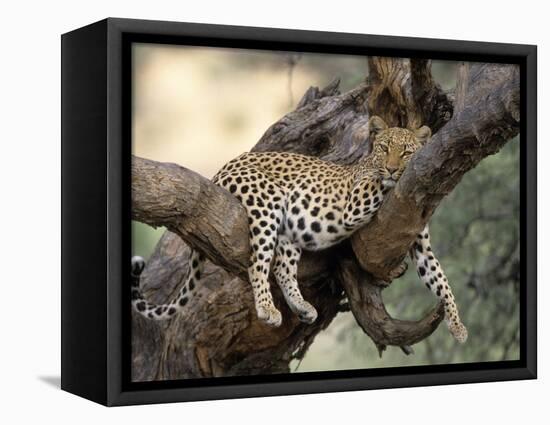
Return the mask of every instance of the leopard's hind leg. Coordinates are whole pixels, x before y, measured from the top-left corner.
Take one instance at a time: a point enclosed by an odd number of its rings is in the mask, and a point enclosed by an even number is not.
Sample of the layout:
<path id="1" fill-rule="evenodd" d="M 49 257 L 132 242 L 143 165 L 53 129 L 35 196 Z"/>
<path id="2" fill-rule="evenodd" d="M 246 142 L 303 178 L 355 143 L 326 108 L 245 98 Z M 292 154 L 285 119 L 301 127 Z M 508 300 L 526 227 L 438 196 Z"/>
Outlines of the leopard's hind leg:
<path id="1" fill-rule="evenodd" d="M 288 305 L 294 313 L 298 315 L 299 319 L 304 322 L 309 324 L 314 322 L 317 317 L 317 311 L 311 304 L 304 299 L 298 286 L 297 277 L 297 272 L 298 264 L 301 254 L 301 248 L 293 243 L 286 235 L 279 235 L 277 243 L 275 261 L 273 267 L 273 273 Z"/>
<path id="2" fill-rule="evenodd" d="M 468 336 L 467 330 L 461 321 L 456 303 L 448 280 L 439 262 L 433 253 L 430 242 L 429 228 L 427 224 L 423 231 L 417 235 L 416 241 L 411 250 L 411 255 L 415 261 L 418 274 L 421 279 L 430 290 L 444 303 L 445 313 L 445 320 L 452 335 L 461 343 L 465 342 Z"/>

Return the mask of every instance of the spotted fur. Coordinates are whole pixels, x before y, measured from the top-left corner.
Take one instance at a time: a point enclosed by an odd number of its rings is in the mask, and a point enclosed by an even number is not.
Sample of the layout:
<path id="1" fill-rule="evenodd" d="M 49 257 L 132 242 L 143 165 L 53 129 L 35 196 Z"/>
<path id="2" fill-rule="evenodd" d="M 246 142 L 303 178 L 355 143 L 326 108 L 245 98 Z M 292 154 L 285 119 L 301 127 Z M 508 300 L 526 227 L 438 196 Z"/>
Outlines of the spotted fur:
<path id="1" fill-rule="evenodd" d="M 244 153 L 226 164 L 214 177 L 212 181 L 232 193 L 244 206 L 248 214 L 251 254 L 248 274 L 253 293 L 258 318 L 269 325 L 280 326 L 282 319 L 281 314 L 274 304 L 267 276 L 272 272 L 290 308 L 303 322 L 312 323 L 317 319 L 317 310 L 302 297 L 297 280 L 297 265 L 304 250 L 316 251 L 328 248 L 347 238 L 355 231 L 370 221 L 382 203 L 385 196 L 395 185 L 413 154 L 427 141 L 432 132 L 425 126 L 415 131 L 399 128 L 389 128 L 380 117 L 372 117 L 369 121 L 369 134 L 373 141 L 371 153 L 354 166 L 340 165 L 316 158 L 293 153 L 257 152 Z M 465 339 L 450 288 L 437 261 L 430 255 L 429 238 L 423 238 L 415 244 L 422 249 L 413 250 L 420 276 L 438 296 L 446 301 L 446 318 L 454 335 L 460 340 Z M 136 311 L 151 319 L 166 319 L 183 310 L 192 298 L 201 279 L 203 256 L 194 250 L 190 260 L 190 271 L 187 280 L 176 297 L 167 304 L 157 305 L 147 302 L 136 285 L 132 290 L 132 302 Z M 431 270 L 432 264 L 437 264 L 435 270 Z"/>
<path id="2" fill-rule="evenodd" d="M 427 224 L 423 231 L 417 235 L 416 241 L 409 253 L 416 263 L 417 273 L 426 286 L 430 290 L 444 303 L 445 313 L 445 320 L 452 335 L 460 342 L 465 342 L 468 336 L 467 328 L 462 324 L 451 288 L 447 278 L 439 262 L 433 253 L 430 242 L 429 228 Z"/>

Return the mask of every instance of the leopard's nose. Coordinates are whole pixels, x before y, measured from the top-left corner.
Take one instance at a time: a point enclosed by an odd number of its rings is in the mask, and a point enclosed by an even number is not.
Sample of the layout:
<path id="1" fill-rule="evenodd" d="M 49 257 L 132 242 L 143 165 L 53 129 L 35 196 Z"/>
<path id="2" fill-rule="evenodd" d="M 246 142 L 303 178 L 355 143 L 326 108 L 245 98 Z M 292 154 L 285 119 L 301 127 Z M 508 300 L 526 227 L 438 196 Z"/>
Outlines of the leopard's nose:
<path id="1" fill-rule="evenodd" d="M 387 164 L 386 169 L 389 173 L 391 175 L 398 170 L 398 167 L 396 166 L 392 166 L 388 165 Z"/>

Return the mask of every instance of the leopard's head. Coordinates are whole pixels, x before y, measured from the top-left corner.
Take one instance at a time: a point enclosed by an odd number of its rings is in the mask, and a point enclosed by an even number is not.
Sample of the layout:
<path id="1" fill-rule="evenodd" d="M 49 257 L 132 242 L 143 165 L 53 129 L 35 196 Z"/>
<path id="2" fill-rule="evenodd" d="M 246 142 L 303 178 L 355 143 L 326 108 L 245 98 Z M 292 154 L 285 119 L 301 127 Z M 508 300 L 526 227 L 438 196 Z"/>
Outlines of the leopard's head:
<path id="1" fill-rule="evenodd" d="M 431 131 L 429 127 L 423 126 L 416 130 L 395 127 L 391 128 L 378 116 L 372 116 L 369 120 L 369 135 L 372 145 L 372 150 L 370 154 L 371 164 L 376 169 L 377 173 L 385 187 L 394 187 L 401 176 L 414 153 L 428 141 L 431 135 Z"/>

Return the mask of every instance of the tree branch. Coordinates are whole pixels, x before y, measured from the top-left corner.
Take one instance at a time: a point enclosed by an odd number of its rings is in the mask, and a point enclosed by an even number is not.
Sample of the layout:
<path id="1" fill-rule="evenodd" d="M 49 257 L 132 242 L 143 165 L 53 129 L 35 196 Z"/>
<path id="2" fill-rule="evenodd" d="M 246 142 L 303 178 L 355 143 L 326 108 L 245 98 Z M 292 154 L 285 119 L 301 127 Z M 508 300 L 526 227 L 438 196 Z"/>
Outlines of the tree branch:
<path id="1" fill-rule="evenodd" d="M 371 278 L 359 266 L 356 261 L 343 259 L 340 263 L 339 273 L 342 284 L 347 295 L 351 310 L 358 323 L 375 343 L 381 353 L 387 345 L 397 345 L 408 351 L 406 347 L 414 344 L 424 339 L 433 333 L 445 316 L 442 302 L 431 310 L 423 319 L 416 321 L 406 321 L 393 319 L 388 313 L 384 305 L 381 294 L 383 287 L 372 283 Z"/>
<path id="2" fill-rule="evenodd" d="M 209 180 L 190 170 L 175 164 L 161 163 L 133 156 L 132 161 L 132 218 L 155 227 L 164 226 L 194 247 L 205 253 L 208 257 L 228 271 L 238 274 L 248 266 L 249 246 L 248 238 L 243 236 L 248 234 L 248 223 L 245 210 L 238 200 L 227 191 L 213 184 Z"/>
<path id="3" fill-rule="evenodd" d="M 452 102 L 439 86 L 434 81 L 431 74 L 431 61 L 424 59 L 398 59 L 386 57 L 369 57 L 368 61 L 369 69 L 369 87 L 368 108 L 371 115 L 375 114 L 383 118 L 390 127 L 402 127 L 412 129 L 416 129 L 423 125 L 428 125 L 434 134 L 452 117 L 453 107 Z"/>

